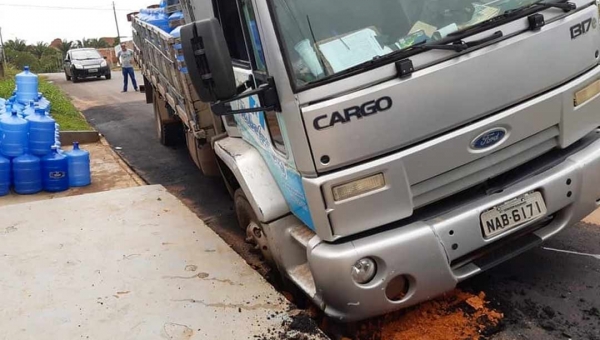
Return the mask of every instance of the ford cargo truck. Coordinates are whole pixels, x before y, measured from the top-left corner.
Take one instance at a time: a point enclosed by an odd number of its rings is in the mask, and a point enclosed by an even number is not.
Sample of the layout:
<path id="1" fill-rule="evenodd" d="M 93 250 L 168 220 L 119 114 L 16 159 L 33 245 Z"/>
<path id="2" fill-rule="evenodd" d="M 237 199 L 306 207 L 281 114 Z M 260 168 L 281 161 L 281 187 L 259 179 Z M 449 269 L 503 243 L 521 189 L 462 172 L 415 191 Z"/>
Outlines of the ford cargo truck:
<path id="1" fill-rule="evenodd" d="M 453 289 L 457 284 L 542 243 L 595 210 L 600 203 L 600 35 L 598 3 L 593 1 L 471 0 L 181 0 L 186 21 L 177 39 L 133 18 L 135 49 L 146 80 L 148 101 L 154 103 L 159 138 L 166 144 L 185 139 L 193 159 L 206 174 L 222 176 L 235 202 L 237 216 L 249 239 L 270 263 L 332 317 L 346 321 L 359 320 L 414 305 Z"/>

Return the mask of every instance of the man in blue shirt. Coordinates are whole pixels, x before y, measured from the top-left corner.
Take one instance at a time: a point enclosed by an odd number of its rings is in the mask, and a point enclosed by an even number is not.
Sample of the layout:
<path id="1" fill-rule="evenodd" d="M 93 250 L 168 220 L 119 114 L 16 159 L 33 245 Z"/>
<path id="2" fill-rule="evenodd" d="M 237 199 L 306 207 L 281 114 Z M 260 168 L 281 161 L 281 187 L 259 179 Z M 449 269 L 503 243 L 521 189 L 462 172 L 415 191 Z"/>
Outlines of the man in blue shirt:
<path id="1" fill-rule="evenodd" d="M 133 59 L 134 55 L 133 51 L 128 49 L 125 43 L 121 43 L 121 51 L 119 51 L 117 56 L 119 59 L 122 68 L 122 72 L 124 79 L 124 83 L 123 92 L 127 92 L 128 88 L 128 77 L 130 77 L 135 91 L 137 92 L 138 88 L 137 83 L 135 78 L 135 74 L 133 66 Z"/>

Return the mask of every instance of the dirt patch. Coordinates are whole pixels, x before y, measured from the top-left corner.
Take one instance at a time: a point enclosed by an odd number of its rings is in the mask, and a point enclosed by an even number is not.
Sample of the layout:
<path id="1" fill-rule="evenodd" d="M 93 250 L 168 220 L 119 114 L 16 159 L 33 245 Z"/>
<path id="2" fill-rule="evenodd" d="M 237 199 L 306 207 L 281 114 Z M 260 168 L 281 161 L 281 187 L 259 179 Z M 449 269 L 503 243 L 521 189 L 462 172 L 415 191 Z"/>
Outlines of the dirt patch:
<path id="1" fill-rule="evenodd" d="M 476 295 L 464 292 L 460 290 L 455 290 L 436 300 L 429 301 L 408 310 L 389 314 L 380 318 L 364 322 L 359 325 L 357 335 L 353 339 L 366 340 L 432 340 L 477 339 L 486 338 L 500 329 L 503 314 L 489 307 L 483 292 Z"/>
<path id="2" fill-rule="evenodd" d="M 325 337 L 319 329 L 317 324 L 306 311 L 296 309 L 292 309 L 287 312 L 288 319 L 287 317 L 285 321 L 283 321 L 280 328 L 268 328 L 264 335 L 257 335 L 252 339 L 261 340 L 325 340 Z M 267 319 L 276 317 L 280 312 L 276 312 L 267 318 Z"/>

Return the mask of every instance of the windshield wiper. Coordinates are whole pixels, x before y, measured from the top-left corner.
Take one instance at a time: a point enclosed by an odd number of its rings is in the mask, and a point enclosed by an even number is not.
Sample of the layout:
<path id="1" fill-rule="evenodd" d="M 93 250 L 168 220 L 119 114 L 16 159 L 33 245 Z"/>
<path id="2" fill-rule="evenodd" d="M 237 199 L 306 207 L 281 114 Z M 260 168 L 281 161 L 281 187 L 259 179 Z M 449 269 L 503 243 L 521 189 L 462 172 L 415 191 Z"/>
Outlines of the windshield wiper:
<path id="1" fill-rule="evenodd" d="M 540 1 L 533 4 L 537 6 L 542 6 L 545 8 L 550 8 L 552 7 L 561 9 L 565 12 L 569 12 L 576 9 L 577 7 L 575 3 L 571 2 L 547 2 Z"/>
<path id="2" fill-rule="evenodd" d="M 473 47 L 484 44 L 491 41 L 501 38 L 504 34 L 500 31 L 497 31 L 491 35 L 491 36 L 477 40 L 467 42 L 460 40 L 454 42 L 450 44 L 443 45 L 431 44 L 426 44 L 416 45 L 412 47 L 428 50 L 449 50 L 457 52 L 461 52 Z"/>
<path id="3" fill-rule="evenodd" d="M 462 35 L 474 30 L 483 30 L 488 27 L 495 26 L 508 22 L 513 18 L 520 16 L 525 12 L 532 11 L 529 14 L 551 7 L 563 9 L 566 12 L 576 9 L 576 4 L 564 0 L 560 0 L 556 2 L 545 2 L 541 0 L 529 5 L 518 8 L 508 10 L 501 14 L 476 24 L 454 32 L 448 34 L 448 37 Z"/>

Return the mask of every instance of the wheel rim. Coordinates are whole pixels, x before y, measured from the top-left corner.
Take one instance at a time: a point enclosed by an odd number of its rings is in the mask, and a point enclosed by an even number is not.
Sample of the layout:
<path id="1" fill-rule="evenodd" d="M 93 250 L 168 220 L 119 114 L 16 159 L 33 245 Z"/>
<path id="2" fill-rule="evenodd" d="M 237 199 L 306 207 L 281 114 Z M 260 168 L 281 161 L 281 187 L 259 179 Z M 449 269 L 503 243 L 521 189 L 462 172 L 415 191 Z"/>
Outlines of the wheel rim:
<path id="1" fill-rule="evenodd" d="M 268 241 L 266 236 L 261 226 L 254 222 L 250 222 L 246 230 L 246 241 L 254 245 L 254 249 L 260 252 L 268 263 L 273 264 L 274 262 L 273 257 L 268 245 Z"/>

